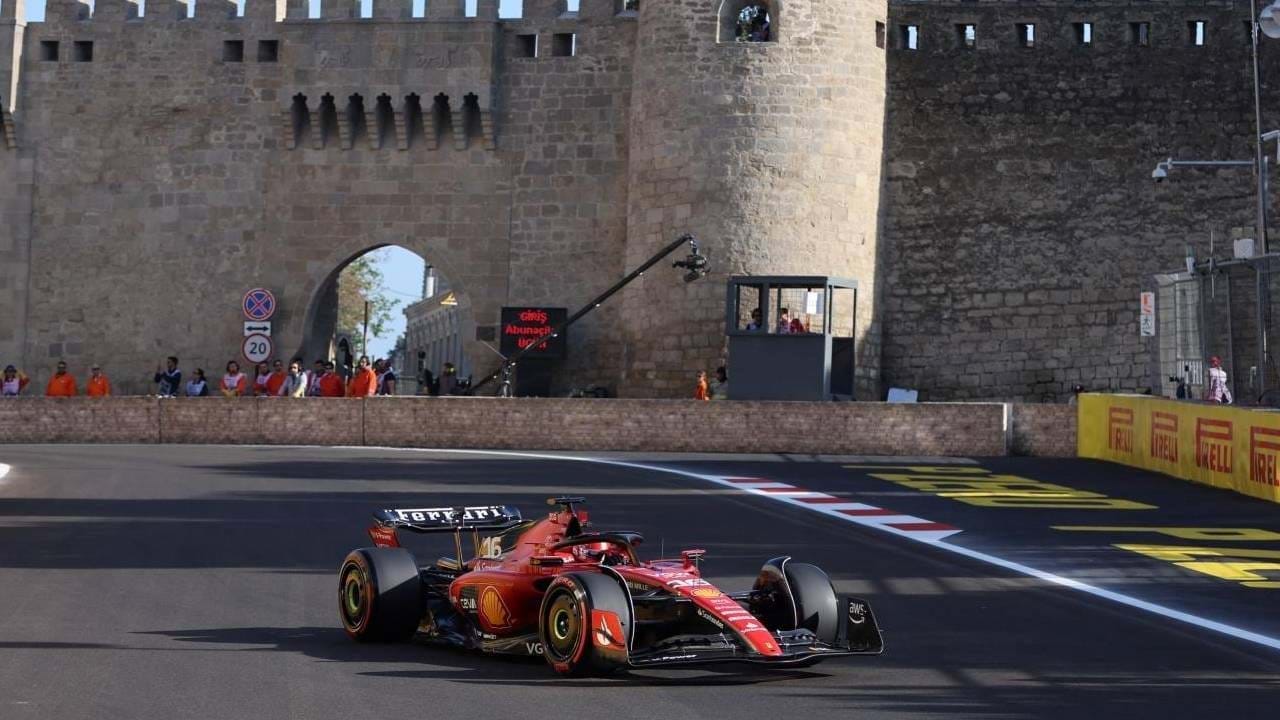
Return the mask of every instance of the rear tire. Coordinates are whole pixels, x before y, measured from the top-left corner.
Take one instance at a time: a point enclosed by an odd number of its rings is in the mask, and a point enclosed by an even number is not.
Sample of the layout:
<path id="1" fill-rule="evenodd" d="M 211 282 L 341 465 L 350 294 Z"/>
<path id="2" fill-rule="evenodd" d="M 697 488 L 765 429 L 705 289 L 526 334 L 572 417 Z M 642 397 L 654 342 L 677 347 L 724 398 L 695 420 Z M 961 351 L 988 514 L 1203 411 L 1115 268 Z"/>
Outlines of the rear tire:
<path id="1" fill-rule="evenodd" d="M 422 590 L 418 567 L 411 553 L 404 548 L 365 548 L 352 551 L 343 562 L 339 575 L 339 610 L 344 629 L 352 639 L 362 642 L 392 642 L 408 640 L 416 633 L 422 614 Z"/>

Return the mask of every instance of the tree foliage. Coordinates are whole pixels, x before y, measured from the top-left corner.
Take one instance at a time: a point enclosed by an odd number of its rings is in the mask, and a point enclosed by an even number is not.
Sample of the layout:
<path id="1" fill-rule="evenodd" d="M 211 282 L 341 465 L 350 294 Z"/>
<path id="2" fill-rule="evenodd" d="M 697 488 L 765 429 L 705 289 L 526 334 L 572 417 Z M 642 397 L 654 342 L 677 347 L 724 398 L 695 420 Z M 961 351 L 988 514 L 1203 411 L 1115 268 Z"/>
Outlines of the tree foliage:
<path id="1" fill-rule="evenodd" d="M 382 256 L 381 251 L 374 251 L 354 260 L 340 273 L 338 284 L 338 326 L 341 331 L 349 332 L 352 340 L 353 350 L 357 356 L 365 352 L 362 341 L 364 322 L 365 302 L 369 303 L 368 335 L 370 340 L 386 337 L 393 314 L 400 302 L 391 297 L 384 285 L 384 277 L 377 265 Z"/>

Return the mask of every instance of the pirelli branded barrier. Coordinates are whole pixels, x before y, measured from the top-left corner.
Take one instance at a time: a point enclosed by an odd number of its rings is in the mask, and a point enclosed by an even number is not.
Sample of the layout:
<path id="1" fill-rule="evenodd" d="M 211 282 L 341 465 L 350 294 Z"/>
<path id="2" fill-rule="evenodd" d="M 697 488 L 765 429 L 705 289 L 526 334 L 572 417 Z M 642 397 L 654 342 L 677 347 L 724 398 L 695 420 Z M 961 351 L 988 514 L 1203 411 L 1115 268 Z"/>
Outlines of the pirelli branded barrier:
<path id="1" fill-rule="evenodd" d="M 1081 457 L 1107 460 L 1146 469 L 1280 503 L 1280 413 L 1218 405 L 1175 401 L 1140 395 L 1080 395 L 1078 415 L 1078 453 Z"/>

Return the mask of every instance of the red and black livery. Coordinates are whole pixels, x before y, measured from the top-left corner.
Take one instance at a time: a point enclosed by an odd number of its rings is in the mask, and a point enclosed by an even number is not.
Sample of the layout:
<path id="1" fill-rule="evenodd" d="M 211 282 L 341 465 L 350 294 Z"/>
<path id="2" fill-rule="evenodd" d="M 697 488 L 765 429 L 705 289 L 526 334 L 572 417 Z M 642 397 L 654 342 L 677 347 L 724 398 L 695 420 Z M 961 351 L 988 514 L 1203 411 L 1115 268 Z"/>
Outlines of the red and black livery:
<path id="1" fill-rule="evenodd" d="M 525 520 L 514 507 L 496 506 L 381 510 L 369 532 L 376 547 L 353 550 L 341 566 L 339 581 L 340 616 L 348 634 L 356 640 L 400 641 L 415 638 L 493 653 L 543 656 L 557 672 L 567 675 L 602 675 L 621 668 L 738 662 L 804 667 L 830 657 L 880 654 L 884 645 L 870 605 L 861 599 L 837 596 L 826 574 L 815 566 L 780 557 L 766 561 L 752 589 L 727 594 L 700 576 L 701 549 L 684 550 L 678 559 L 639 560 L 636 549 L 643 539 L 637 532 L 590 532 L 582 498 L 562 497 L 548 501 L 559 508 L 538 520 Z M 399 542 L 397 531 L 454 533 L 456 555 L 422 566 Z M 462 562 L 462 538 L 470 532 L 476 556 Z"/>

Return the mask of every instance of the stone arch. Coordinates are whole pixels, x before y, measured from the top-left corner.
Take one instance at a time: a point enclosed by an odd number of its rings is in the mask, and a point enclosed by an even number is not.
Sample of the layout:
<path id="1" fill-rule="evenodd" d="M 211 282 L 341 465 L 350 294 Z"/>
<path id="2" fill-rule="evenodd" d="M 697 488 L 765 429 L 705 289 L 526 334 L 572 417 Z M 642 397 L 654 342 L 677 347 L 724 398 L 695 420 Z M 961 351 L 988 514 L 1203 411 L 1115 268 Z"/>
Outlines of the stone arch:
<path id="1" fill-rule="evenodd" d="M 330 249 L 328 253 L 308 265 L 310 271 L 297 296 L 306 300 L 306 309 L 298 337 L 297 350 L 288 357 L 301 356 L 309 363 L 316 357 L 330 356 L 329 342 L 336 324 L 336 305 L 337 281 L 343 270 L 357 259 L 381 248 L 396 246 L 409 250 L 435 267 L 449 280 L 450 287 L 457 299 L 460 322 L 459 337 L 463 348 L 469 348 L 475 335 L 475 308 L 467 290 L 471 279 L 452 260 L 443 240 L 425 240 L 392 233 L 377 237 L 373 242 L 351 243 Z M 334 314 L 327 317 L 331 307 Z"/>
<path id="2" fill-rule="evenodd" d="M 717 41 L 723 43 L 744 41 L 753 42 L 773 42 L 777 40 L 779 32 L 779 18 L 781 14 L 783 0 L 721 0 L 718 15 L 718 34 Z"/>

